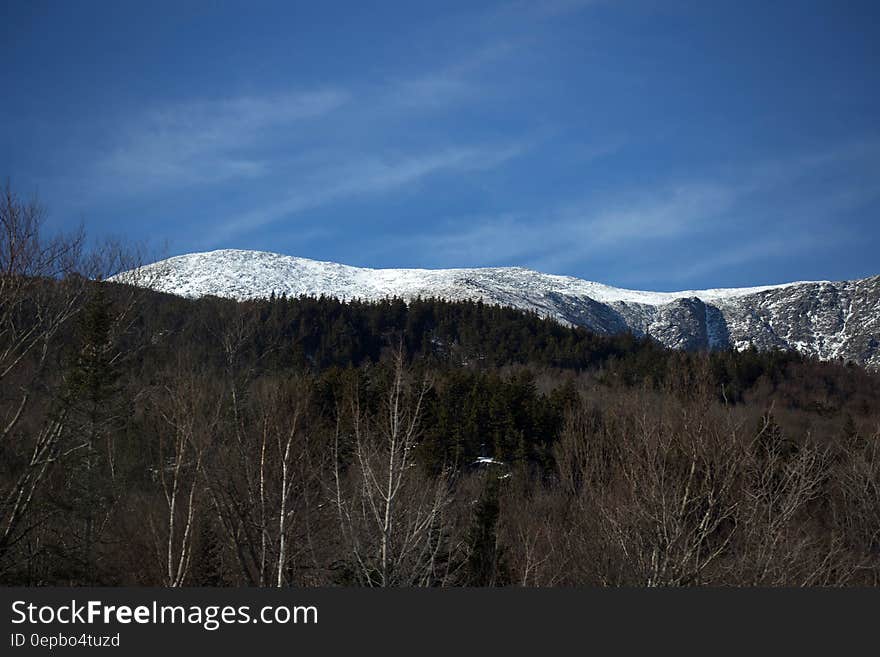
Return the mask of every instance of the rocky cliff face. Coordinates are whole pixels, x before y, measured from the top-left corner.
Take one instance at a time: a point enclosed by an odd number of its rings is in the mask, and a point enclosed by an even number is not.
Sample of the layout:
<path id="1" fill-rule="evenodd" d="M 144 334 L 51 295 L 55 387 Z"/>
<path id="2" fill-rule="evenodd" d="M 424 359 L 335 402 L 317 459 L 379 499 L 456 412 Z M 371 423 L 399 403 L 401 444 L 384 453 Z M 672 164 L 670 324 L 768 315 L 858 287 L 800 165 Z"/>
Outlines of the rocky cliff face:
<path id="1" fill-rule="evenodd" d="M 688 350 L 737 348 L 790 349 L 823 359 L 841 359 L 880 369 L 880 276 L 841 282 L 804 282 L 754 288 L 723 289 L 661 293 L 622 289 L 570 277 L 556 276 L 521 268 L 452 269 L 448 270 L 365 269 L 262 252 L 227 250 L 178 256 L 120 275 L 117 279 L 188 297 L 211 295 L 240 299 L 285 295 L 324 295 L 347 299 L 438 297 L 453 300 L 476 299 L 531 311 L 605 334 L 630 331 L 638 335 L 649 335 L 668 347 Z"/>

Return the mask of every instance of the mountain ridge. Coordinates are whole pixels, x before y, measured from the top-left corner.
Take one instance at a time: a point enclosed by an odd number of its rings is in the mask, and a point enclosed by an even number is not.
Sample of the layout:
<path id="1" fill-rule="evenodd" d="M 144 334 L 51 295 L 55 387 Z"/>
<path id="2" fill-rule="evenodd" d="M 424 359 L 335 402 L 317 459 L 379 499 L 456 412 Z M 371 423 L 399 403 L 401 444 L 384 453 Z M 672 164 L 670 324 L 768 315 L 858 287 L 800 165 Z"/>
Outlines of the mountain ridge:
<path id="1" fill-rule="evenodd" d="M 451 300 L 476 300 L 533 311 L 540 315 L 607 334 L 629 331 L 639 335 L 649 335 L 668 347 L 682 349 L 722 349 L 726 348 L 791 349 L 822 359 L 843 359 L 874 368 L 880 367 L 880 275 L 856 280 L 834 281 L 805 281 L 753 287 L 655 292 L 619 288 L 577 278 L 544 273 L 520 267 L 437 269 L 370 269 L 261 251 L 227 249 L 174 256 L 112 278 L 185 297 L 217 296 L 241 300 L 279 296 L 330 296 L 345 300 L 360 299 L 435 297 Z"/>

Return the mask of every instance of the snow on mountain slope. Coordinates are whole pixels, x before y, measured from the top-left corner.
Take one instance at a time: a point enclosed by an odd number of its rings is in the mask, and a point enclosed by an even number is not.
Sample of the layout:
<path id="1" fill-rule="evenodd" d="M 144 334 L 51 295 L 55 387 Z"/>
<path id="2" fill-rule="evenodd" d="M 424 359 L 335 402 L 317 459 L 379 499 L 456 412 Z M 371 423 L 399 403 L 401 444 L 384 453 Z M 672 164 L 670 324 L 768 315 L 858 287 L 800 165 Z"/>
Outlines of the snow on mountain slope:
<path id="1" fill-rule="evenodd" d="M 407 299 L 432 296 L 453 300 L 476 300 L 515 307 L 604 333 L 631 331 L 640 335 L 648 334 L 669 347 L 691 349 L 745 347 L 793 349 L 822 358 L 843 358 L 871 366 L 880 366 L 880 277 L 840 282 L 818 281 L 745 288 L 653 292 L 623 289 L 571 277 L 546 274 L 518 267 L 431 270 L 423 269 L 369 269 L 257 251 L 220 250 L 176 256 L 141 268 L 135 273 L 120 274 L 116 279 L 133 281 L 157 290 L 188 297 L 213 295 L 241 300 L 279 295 L 293 297 L 301 295 L 373 300 L 395 296 Z"/>
<path id="2" fill-rule="evenodd" d="M 457 269 L 370 269 L 264 252 L 228 249 L 177 256 L 143 267 L 142 272 L 157 277 L 156 289 L 188 297 L 197 297 L 210 294 L 239 300 L 285 294 L 289 296 L 324 294 L 341 298 L 379 299 L 394 296 L 405 298 L 429 295 L 462 298 L 480 298 L 472 292 L 479 287 L 509 294 L 538 292 L 539 296 L 547 293 L 586 296 L 603 303 L 616 302 L 662 305 L 681 298 L 695 297 L 705 301 L 729 298 L 806 283 L 795 283 L 762 287 L 695 290 L 665 293 L 624 289 L 571 277 L 547 274 L 518 267 Z"/>

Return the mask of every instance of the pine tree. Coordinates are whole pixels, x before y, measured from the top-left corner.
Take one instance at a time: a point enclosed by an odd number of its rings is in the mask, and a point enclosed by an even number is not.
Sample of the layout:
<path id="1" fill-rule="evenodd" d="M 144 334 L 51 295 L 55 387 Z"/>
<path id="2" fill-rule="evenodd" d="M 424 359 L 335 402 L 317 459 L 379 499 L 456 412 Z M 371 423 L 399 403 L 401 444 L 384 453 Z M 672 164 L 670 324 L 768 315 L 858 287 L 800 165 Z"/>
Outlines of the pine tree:
<path id="1" fill-rule="evenodd" d="M 111 348 L 112 305 L 106 296 L 103 284 L 98 283 L 84 308 L 78 328 L 78 347 L 67 377 L 64 403 L 67 409 L 67 435 L 68 449 L 73 458 L 67 470 L 69 495 L 67 500 L 73 517 L 82 528 L 75 549 L 81 570 L 80 576 L 85 584 L 96 581 L 97 558 L 95 548 L 100 539 L 101 516 L 107 513 L 112 503 L 115 474 L 115 432 L 119 417 L 115 403 L 118 373 L 114 366 Z"/>
<path id="2" fill-rule="evenodd" d="M 495 586 L 505 584 L 507 579 L 503 549 L 498 545 L 497 526 L 500 513 L 499 492 L 499 480 L 490 470 L 486 475 L 486 484 L 483 492 L 475 507 L 473 521 L 467 536 L 468 553 L 466 567 L 468 586 Z"/>

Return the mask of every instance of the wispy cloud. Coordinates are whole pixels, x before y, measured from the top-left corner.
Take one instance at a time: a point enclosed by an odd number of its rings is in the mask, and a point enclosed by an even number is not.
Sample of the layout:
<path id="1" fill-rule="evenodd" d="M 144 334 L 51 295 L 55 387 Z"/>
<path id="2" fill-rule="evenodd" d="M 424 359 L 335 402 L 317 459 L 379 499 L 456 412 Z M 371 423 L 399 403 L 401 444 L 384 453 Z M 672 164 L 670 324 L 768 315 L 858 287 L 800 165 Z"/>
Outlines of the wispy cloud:
<path id="1" fill-rule="evenodd" d="M 438 72 L 419 77 L 393 82 L 385 88 L 384 109 L 393 107 L 397 110 L 410 111 L 415 109 L 436 108 L 443 108 L 455 103 L 465 100 L 471 100 L 480 93 L 478 88 L 464 76 L 448 72 Z"/>
<path id="2" fill-rule="evenodd" d="M 361 157 L 354 161 L 346 161 L 327 166 L 314 173 L 281 200 L 248 211 L 226 221 L 212 233 L 212 244 L 219 243 L 241 233 L 254 230 L 292 216 L 303 211 L 354 196 L 382 193 L 415 183 L 430 176 L 445 173 L 465 173 L 493 168 L 520 154 L 528 147 L 525 143 L 507 145 L 450 148 L 430 153 L 392 158 Z"/>
<path id="3" fill-rule="evenodd" d="M 243 96 L 212 101 L 204 100 L 188 101 L 153 108 L 137 115 L 121 127 L 111 150 L 98 160 L 91 175 L 96 178 L 109 181 L 128 192 L 133 192 L 220 182 L 231 179 L 256 177 L 265 174 L 270 164 L 256 146 L 273 131 L 284 129 L 300 122 L 326 115 L 344 105 L 350 96 L 336 89 L 310 92 L 259 96 Z"/>
<path id="4" fill-rule="evenodd" d="M 514 0 L 501 6 L 500 12 L 507 15 L 530 18 L 551 18 L 570 14 L 607 1 L 608 0 L 544 0 L 540 1 L 526 0 Z"/>
<path id="5" fill-rule="evenodd" d="M 857 144 L 836 146 L 771 162 L 764 162 L 712 179 L 696 179 L 662 184 L 635 193 L 628 190 L 576 202 L 561 202 L 532 214 L 517 210 L 458 218 L 425 233 L 409 235 L 377 247 L 376 258 L 387 260 L 392 253 L 420 254 L 423 262 L 431 266 L 451 266 L 520 264 L 551 272 L 582 271 L 593 262 L 625 261 L 629 270 L 615 272 L 617 284 L 651 284 L 652 280 L 691 282 L 705 280 L 706 276 L 775 257 L 786 257 L 833 245 L 839 246 L 853 239 L 851 232 L 835 227 L 835 218 L 880 198 L 880 180 L 842 180 L 831 186 L 814 185 L 815 178 L 826 180 L 834 171 L 847 171 L 854 160 L 872 160 L 880 154 L 880 144 L 872 148 L 865 139 Z M 662 256 L 667 250 L 680 256 L 674 259 Z M 702 245 L 690 249 L 688 243 Z"/>
<path id="6" fill-rule="evenodd" d="M 715 183 L 692 182 L 659 189 L 650 194 L 643 194 L 636 200 L 616 200 L 599 211 L 581 208 L 566 210 L 561 221 L 565 224 L 582 225 L 584 235 L 592 247 L 611 247 L 634 240 L 649 240 L 678 236 L 686 232 L 692 233 L 708 226 L 730 207 L 734 195 L 729 188 Z"/>
<path id="7" fill-rule="evenodd" d="M 722 250 L 714 250 L 696 255 L 691 261 L 678 263 L 676 267 L 670 268 L 667 276 L 670 280 L 687 281 L 696 280 L 724 269 L 740 267 L 771 258 L 779 258 L 781 254 L 792 256 L 811 251 L 821 245 L 827 246 L 835 242 L 845 241 L 848 237 L 840 234 L 826 233 L 818 234 L 803 233 L 797 234 L 766 236 L 759 240 L 745 240 L 741 243 L 732 243 Z"/>
<path id="8" fill-rule="evenodd" d="M 477 105 L 489 96 L 491 86 L 481 75 L 485 68 L 511 55 L 513 45 L 501 39 L 479 46 L 434 69 L 402 76 L 396 75 L 330 88 L 214 98 L 185 99 L 143 109 L 107 125 L 104 133 L 110 144 L 85 173 L 90 183 L 98 185 L 100 193 L 132 194 L 263 177 L 282 167 L 291 156 L 277 147 L 301 140 L 331 140 L 341 130 L 361 141 L 398 129 L 401 122 L 411 124 L 430 119 L 436 111 L 464 104 Z M 314 121 L 330 117 L 322 127 L 316 128 Z M 301 156 L 303 147 L 294 151 Z"/>
<path id="9" fill-rule="evenodd" d="M 611 251 L 625 244 L 631 246 L 691 234 L 710 227 L 730 206 L 733 197 L 725 187 L 703 183 L 675 185 L 630 197 L 559 204 L 534 214 L 515 211 L 486 216 L 470 216 L 450 223 L 438 233 L 414 235 L 394 244 L 392 248 L 423 252 L 434 266 L 491 265 L 517 263 L 551 271 L 562 271 L 598 252 Z"/>
<path id="10" fill-rule="evenodd" d="M 484 67 L 507 56 L 510 44 L 500 41 L 481 46 L 433 70 L 321 89 L 207 99 L 185 99 L 145 108 L 107 124 L 103 134 L 108 144 L 95 160 L 78 170 L 76 189 L 91 190 L 91 198 L 120 198 L 222 184 L 272 179 L 279 192 L 263 197 L 262 205 L 225 224 L 221 232 L 231 235 L 252 226 L 264 225 L 286 215 L 345 196 L 394 189 L 439 171 L 487 169 L 513 156 L 522 146 L 451 145 L 412 138 L 411 134 L 433 135 L 430 124 L 439 111 L 466 104 L 473 106 L 488 98 L 491 87 L 479 78 Z M 398 137 L 411 126 L 417 127 L 403 143 Z M 376 155 L 389 150 L 388 144 L 396 144 L 394 156 Z"/>
<path id="11" fill-rule="evenodd" d="M 417 184 L 439 174 L 453 175 L 494 169 L 532 147 L 529 139 L 503 143 L 450 143 L 448 138 L 439 143 L 431 124 L 438 111 L 464 104 L 480 104 L 490 93 L 488 85 L 477 83 L 482 68 L 508 55 L 509 44 L 495 41 L 435 70 L 340 88 L 259 96 L 245 96 L 214 100 L 190 100 L 144 110 L 116 129 L 112 147 L 89 172 L 90 179 L 102 181 L 102 195 L 110 185 L 123 195 L 242 182 L 240 190 L 259 183 L 252 205 L 222 218 L 210 229 L 209 247 L 273 224 L 307 210 L 358 196 L 386 193 Z"/>

